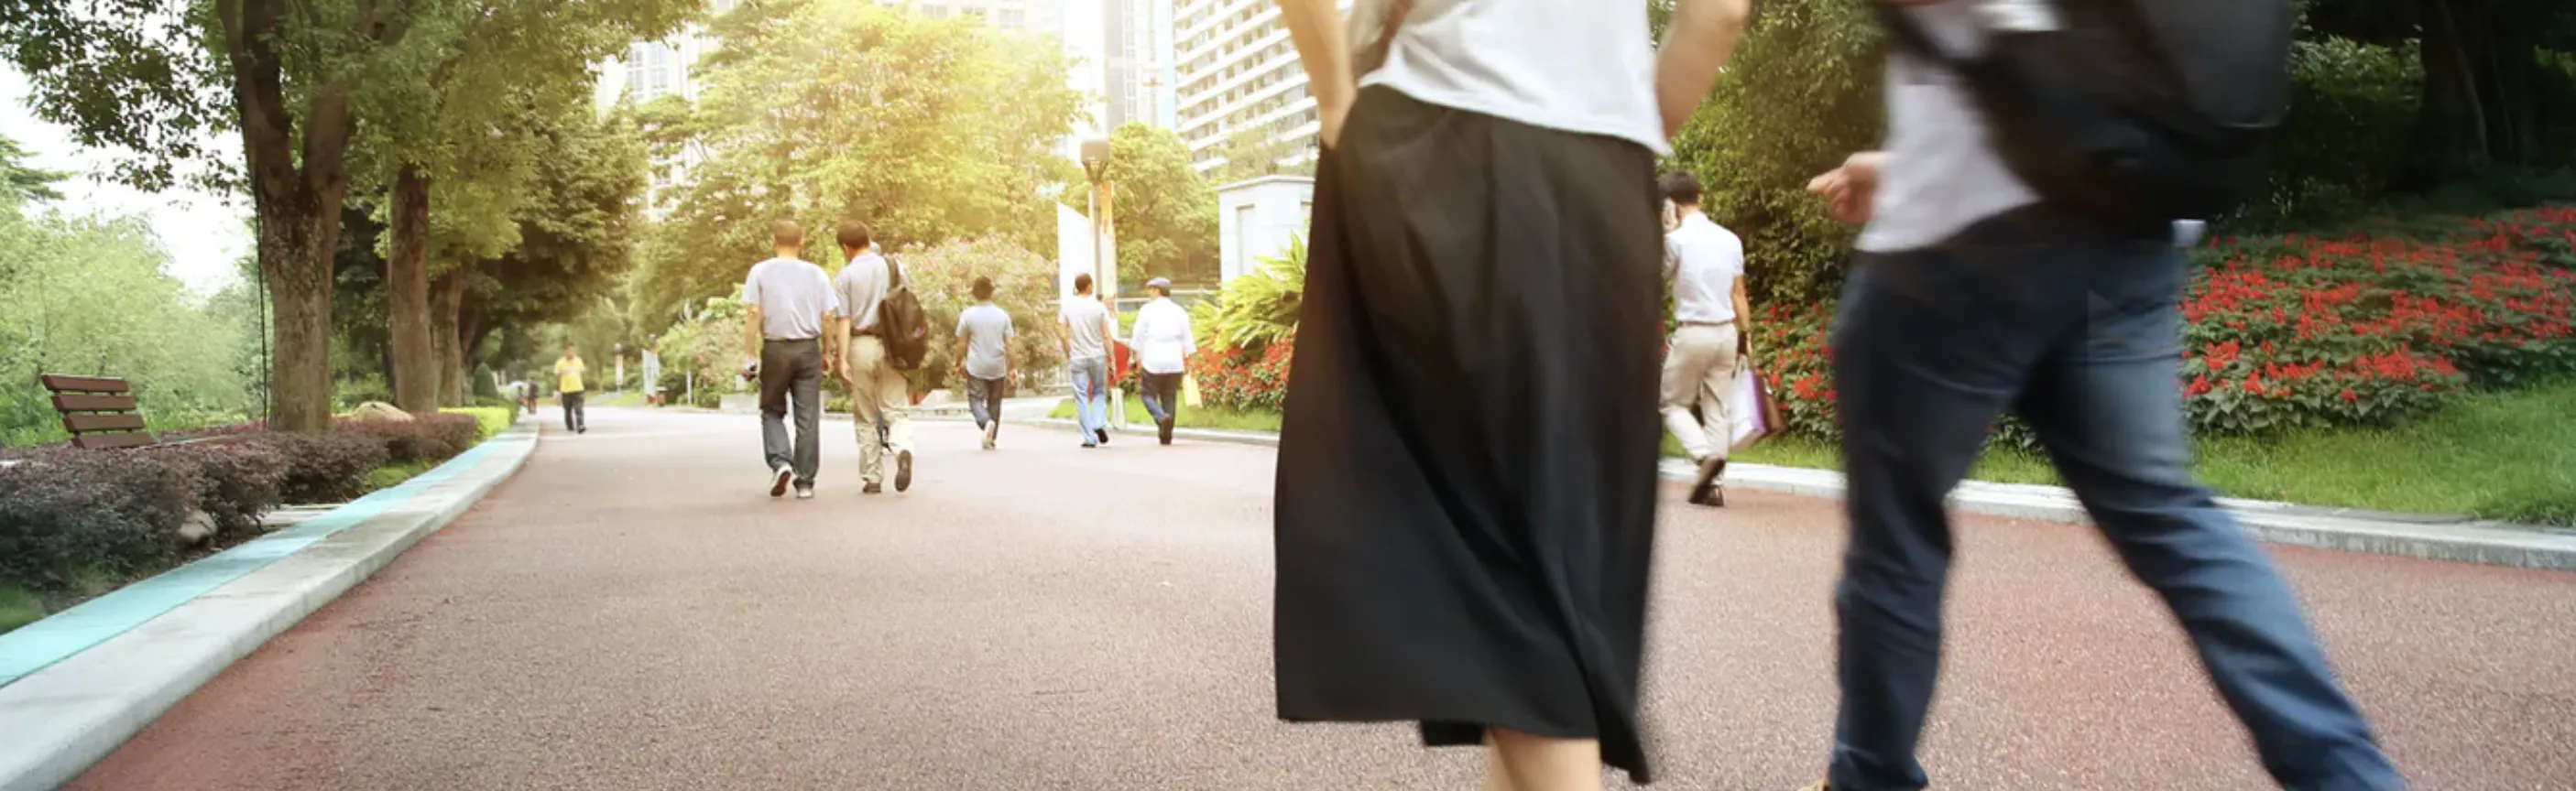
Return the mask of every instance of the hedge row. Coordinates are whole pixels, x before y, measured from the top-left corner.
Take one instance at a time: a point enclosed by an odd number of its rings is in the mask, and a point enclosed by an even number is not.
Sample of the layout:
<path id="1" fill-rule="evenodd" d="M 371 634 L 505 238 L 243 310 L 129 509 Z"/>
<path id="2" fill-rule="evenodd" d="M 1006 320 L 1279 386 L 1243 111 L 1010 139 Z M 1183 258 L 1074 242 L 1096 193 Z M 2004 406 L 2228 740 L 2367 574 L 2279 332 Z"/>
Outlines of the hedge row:
<path id="1" fill-rule="evenodd" d="M 179 533 L 192 514 L 203 513 L 217 533 L 257 531 L 265 513 L 284 503 L 334 503 L 362 494 L 368 473 L 387 464 L 445 460 L 477 442 L 478 424 L 471 415 L 422 415 L 407 423 L 338 422 L 333 431 L 308 434 L 269 433 L 256 423 L 196 430 L 168 437 L 199 441 L 123 451 L 89 451 L 57 446 L 14 452 L 18 464 L 0 468 L 0 583 L 42 592 L 70 592 L 82 578 L 125 579 L 166 566 L 186 546 Z"/>

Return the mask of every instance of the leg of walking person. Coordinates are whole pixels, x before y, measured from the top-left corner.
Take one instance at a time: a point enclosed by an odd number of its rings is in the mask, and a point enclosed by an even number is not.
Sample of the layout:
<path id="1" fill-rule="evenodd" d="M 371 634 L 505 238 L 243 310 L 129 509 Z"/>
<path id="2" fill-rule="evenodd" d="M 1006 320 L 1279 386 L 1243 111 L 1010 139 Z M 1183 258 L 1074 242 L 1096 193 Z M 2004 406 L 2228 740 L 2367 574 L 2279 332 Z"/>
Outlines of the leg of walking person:
<path id="1" fill-rule="evenodd" d="M 574 432 L 579 433 L 586 433 L 587 422 L 586 417 L 586 392 L 574 394 L 572 401 L 573 415 L 575 425 Z"/>
<path id="2" fill-rule="evenodd" d="M 1684 325 L 1672 334 L 1663 366 L 1661 410 L 1668 430 L 1678 441 L 1687 456 L 1694 462 L 1705 460 L 1714 453 L 1702 418 L 1693 414 L 1693 405 L 1706 406 L 1699 401 L 1700 389 L 1714 367 L 1714 339 L 1703 325 Z"/>
<path id="3" fill-rule="evenodd" d="M 1945 498 L 1974 464 L 1991 424 L 2014 398 L 2041 350 L 2082 314 L 2081 294 L 2072 295 L 2071 310 L 2049 287 L 2068 276 L 2024 260 L 2034 255 L 2002 244 L 1979 249 L 1862 256 L 1851 269 L 1834 331 L 1834 375 L 1839 389 L 1848 485 L 1849 540 L 1835 600 L 1839 624 L 1838 674 L 1842 698 L 1829 774 L 1834 791 L 1920 790 L 1929 782 L 1915 754 L 1935 688 L 1942 641 L 1942 602 L 1954 546 Z"/>
<path id="4" fill-rule="evenodd" d="M 852 337 L 845 348 L 844 370 L 850 378 L 853 419 L 859 450 L 860 474 L 864 491 L 872 494 L 882 490 L 883 443 L 880 425 L 884 415 L 880 398 L 882 391 L 875 387 L 871 374 L 876 360 L 883 356 L 882 342 L 872 336 Z"/>
<path id="5" fill-rule="evenodd" d="M 1488 791 L 1595 791 L 1604 788 L 1599 740 L 1544 737 L 1503 728 L 1488 731 Z"/>
<path id="6" fill-rule="evenodd" d="M 2094 285 L 2089 332 L 2042 363 L 2020 410 L 2041 439 L 2058 469 L 2135 576 L 2160 594 L 2186 631 L 2219 692 L 2251 734 L 2268 772 L 2285 788 L 2378 790 L 2402 788 L 2402 780 L 2377 745 L 2367 722 L 2337 683 L 2291 592 L 2261 550 L 2190 474 L 2182 397 L 2178 387 L 2181 329 L 2177 308 L 2186 276 L 2184 263 L 2165 245 L 2143 243 L 2102 251 L 2104 272 Z"/>
<path id="7" fill-rule="evenodd" d="M 911 425 L 911 400 L 908 380 L 902 372 L 894 367 L 882 344 L 878 342 L 871 369 L 861 371 L 861 387 L 872 387 L 876 392 L 875 400 L 885 423 L 885 451 L 893 455 L 895 467 L 892 481 L 897 492 L 908 490 L 912 479 L 914 459 Z"/>
<path id="8" fill-rule="evenodd" d="M 823 406 L 821 392 L 822 353 L 819 340 L 796 343 L 792 358 L 794 365 L 790 380 L 789 390 L 795 430 L 792 465 L 795 473 L 795 484 L 801 492 L 810 492 L 815 483 L 819 468 L 819 423 Z"/>
<path id="9" fill-rule="evenodd" d="M 576 430 L 575 414 L 577 393 L 559 393 L 559 403 L 562 411 L 564 428 L 568 433 Z"/>
<path id="10" fill-rule="evenodd" d="M 1159 374 L 1147 372 L 1140 374 L 1138 383 L 1139 395 L 1152 420 L 1159 425 L 1167 419 L 1170 403 L 1163 397 L 1159 382 Z"/>
<path id="11" fill-rule="evenodd" d="M 1102 411 L 1104 407 L 1105 365 L 1098 359 L 1075 360 L 1070 367 L 1076 407 L 1078 427 L 1082 434 L 1082 444 L 1086 447 L 1096 447 L 1098 443 L 1096 437 L 1106 424 Z"/>
<path id="12" fill-rule="evenodd" d="M 764 343 L 761 350 L 758 377 L 763 446 L 766 467 L 770 472 L 770 492 L 772 497 L 784 495 L 793 479 L 792 438 L 787 427 L 788 401 L 793 380 L 791 357 L 782 343 Z"/>

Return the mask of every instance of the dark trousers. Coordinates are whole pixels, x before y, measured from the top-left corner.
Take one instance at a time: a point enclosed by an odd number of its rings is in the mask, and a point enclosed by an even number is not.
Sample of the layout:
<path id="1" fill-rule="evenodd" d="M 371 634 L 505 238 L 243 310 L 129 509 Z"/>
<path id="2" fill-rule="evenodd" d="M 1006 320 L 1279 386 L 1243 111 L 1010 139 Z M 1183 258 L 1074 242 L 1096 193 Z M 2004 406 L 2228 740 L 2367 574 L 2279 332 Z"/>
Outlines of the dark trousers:
<path id="1" fill-rule="evenodd" d="M 759 376 L 765 462 L 772 470 L 784 464 L 792 467 L 796 484 L 812 485 L 819 465 L 819 422 L 822 406 L 820 387 L 823 360 L 819 339 L 765 341 L 762 347 Z M 791 406 L 795 415 L 792 446 L 786 423 Z"/>
<path id="2" fill-rule="evenodd" d="M 586 415 L 584 403 L 585 392 L 561 392 L 560 397 L 566 430 L 579 432 L 586 425 Z"/>
<path id="3" fill-rule="evenodd" d="M 1942 245 L 1899 254 L 1862 254 L 1847 282 L 1832 340 L 1849 489 L 1850 540 L 1837 596 L 1841 706 L 1829 778 L 1834 791 L 1921 790 L 1928 781 L 1914 754 L 1934 690 L 1942 632 L 1942 600 L 1954 542 L 1944 498 L 1969 471 L 1997 417 L 2009 408 L 2033 427 L 2058 470 L 2134 576 L 2160 594 L 2189 636 L 2219 693 L 2251 734 L 2267 770 L 2285 788 L 2306 791 L 2402 788 L 2366 722 L 2334 678 L 2293 597 L 2264 554 L 2190 474 L 2179 370 L 2181 327 L 2176 306 L 2187 279 L 2185 264 L 2168 241 L 2117 232 L 2028 208 L 1987 220 Z"/>
<path id="4" fill-rule="evenodd" d="M 1143 403 L 1157 423 L 1169 423 L 1175 421 L 1179 404 L 1179 389 L 1186 374 L 1181 372 L 1167 373 L 1142 372 L 1140 376 L 1140 386 Z"/>
<path id="5" fill-rule="evenodd" d="M 985 378 L 968 375 L 966 385 L 968 406 L 978 428 L 984 428 L 993 423 L 998 423 L 1001 412 L 1001 403 L 1006 382 L 1000 378 Z"/>

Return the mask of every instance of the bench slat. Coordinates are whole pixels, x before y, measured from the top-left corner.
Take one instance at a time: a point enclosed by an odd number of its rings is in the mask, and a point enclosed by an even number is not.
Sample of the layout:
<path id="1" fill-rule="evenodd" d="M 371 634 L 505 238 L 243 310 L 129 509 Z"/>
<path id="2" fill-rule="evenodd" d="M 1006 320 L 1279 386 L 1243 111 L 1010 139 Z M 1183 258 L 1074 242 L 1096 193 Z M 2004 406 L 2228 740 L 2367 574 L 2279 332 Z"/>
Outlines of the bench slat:
<path id="1" fill-rule="evenodd" d="M 137 400 L 131 396 L 119 395 L 94 395 L 67 394 L 53 396 L 53 403 L 58 411 L 69 412 L 132 412 L 138 409 Z"/>
<path id="2" fill-rule="evenodd" d="M 40 375 L 40 381 L 47 390 L 55 392 L 118 393 L 129 392 L 127 381 L 121 378 L 51 374 Z"/>
<path id="3" fill-rule="evenodd" d="M 131 413 L 117 414 L 67 414 L 62 417 L 65 427 L 74 434 L 97 432 L 141 430 L 146 426 L 142 415 Z"/>
<path id="4" fill-rule="evenodd" d="M 74 446 L 84 449 L 101 450 L 148 446 L 156 443 L 148 433 L 136 433 L 89 434 L 76 437 L 73 441 Z"/>

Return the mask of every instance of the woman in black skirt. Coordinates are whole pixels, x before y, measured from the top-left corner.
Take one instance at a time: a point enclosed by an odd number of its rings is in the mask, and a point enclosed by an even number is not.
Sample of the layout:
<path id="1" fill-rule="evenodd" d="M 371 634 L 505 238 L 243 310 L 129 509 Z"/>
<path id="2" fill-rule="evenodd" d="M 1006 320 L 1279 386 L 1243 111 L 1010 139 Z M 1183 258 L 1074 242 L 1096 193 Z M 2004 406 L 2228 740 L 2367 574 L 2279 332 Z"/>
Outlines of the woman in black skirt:
<path id="1" fill-rule="evenodd" d="M 1279 0 L 1317 99 L 1324 146 L 1316 187 L 1309 268 L 1277 473 L 1275 646 L 1280 716 L 1288 721 L 1418 721 L 1429 745 L 1490 745 L 1491 788 L 1533 791 L 1600 789 L 1604 762 L 1649 780 L 1636 711 L 1657 487 L 1660 275 L 1654 160 L 1670 134 L 1706 94 L 1742 27 L 1748 0 L 1681 0 L 1659 61 L 1650 46 L 1644 0 L 1360 0 L 1347 38 L 1329 0 Z M 1348 43 L 1356 41 L 1369 71 L 1356 80 Z"/>

